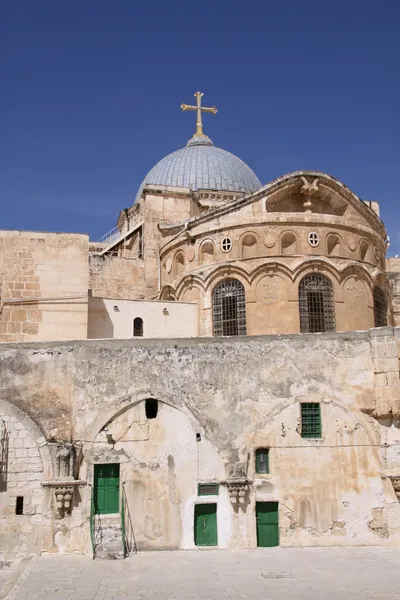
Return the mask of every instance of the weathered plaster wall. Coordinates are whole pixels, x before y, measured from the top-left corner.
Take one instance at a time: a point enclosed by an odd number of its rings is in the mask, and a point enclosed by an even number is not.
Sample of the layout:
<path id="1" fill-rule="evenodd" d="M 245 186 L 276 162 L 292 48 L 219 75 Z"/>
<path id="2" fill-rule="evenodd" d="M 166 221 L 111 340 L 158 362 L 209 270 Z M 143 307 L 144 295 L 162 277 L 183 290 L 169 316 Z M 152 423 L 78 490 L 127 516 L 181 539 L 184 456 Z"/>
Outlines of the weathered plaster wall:
<path id="1" fill-rule="evenodd" d="M 280 545 L 400 544 L 400 507 L 389 476 L 400 475 L 400 436 L 398 428 L 400 413 L 398 348 L 400 331 L 386 328 L 359 333 L 242 338 L 215 340 L 106 340 L 59 344 L 5 344 L 0 350 L 1 399 L 30 414 L 49 439 L 76 440 L 84 444 L 80 478 L 92 483 L 94 462 L 121 462 L 121 473 L 140 548 L 193 548 L 193 504 L 207 500 L 197 497 L 197 482 L 219 481 L 221 485 L 217 501 L 220 547 L 254 547 L 256 543 L 255 501 L 279 501 Z M 91 485 L 82 488 L 69 523 L 64 520 L 63 541 L 52 546 L 87 552 Z M 245 503 L 234 509 L 227 496 L 225 466 L 248 461 L 249 493 Z M 320 402 L 322 407 L 322 439 L 304 440 L 299 433 L 300 402 Z M 254 475 L 254 450 L 259 447 L 270 447 L 271 473 L 263 477 Z M 146 419 L 144 406 L 146 397 L 159 400 L 159 413 L 156 419 Z M 68 546 L 68 526 L 74 532 L 75 513 L 83 540 Z M 112 432 L 113 444 L 107 443 L 105 426 Z M 47 389 L 51 390 L 50 403 L 44 400 Z"/>
<path id="2" fill-rule="evenodd" d="M 88 339 L 103 338 L 128 339 L 133 337 L 133 320 L 138 317 L 143 319 L 143 338 L 157 338 L 194 337 L 198 336 L 197 327 L 197 304 L 185 302 L 128 300 L 119 300 L 103 298 L 89 298 L 88 331 Z"/>
<path id="3" fill-rule="evenodd" d="M 0 318 L 0 341 L 9 342 L 80 339 L 86 337 L 87 325 L 88 255 L 88 235 L 53 233 L 13 231 L 0 231 L 0 283 L 1 295 Z"/>

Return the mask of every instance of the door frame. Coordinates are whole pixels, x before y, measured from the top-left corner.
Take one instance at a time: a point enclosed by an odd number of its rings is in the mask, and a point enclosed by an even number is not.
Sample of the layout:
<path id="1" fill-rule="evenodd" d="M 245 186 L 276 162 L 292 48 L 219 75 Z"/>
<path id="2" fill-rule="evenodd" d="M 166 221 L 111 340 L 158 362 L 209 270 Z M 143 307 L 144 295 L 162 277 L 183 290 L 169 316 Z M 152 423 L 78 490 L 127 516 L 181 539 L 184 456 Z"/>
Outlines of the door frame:
<path id="1" fill-rule="evenodd" d="M 195 502 L 194 506 L 193 515 L 193 537 L 194 547 L 199 549 L 204 548 L 217 548 L 219 543 L 218 538 L 218 501 L 211 501 L 209 502 Z M 209 506 L 215 507 L 215 512 L 211 513 L 215 515 L 215 544 L 196 544 L 197 513 L 196 515 L 198 505 L 199 506 Z"/>
<path id="2" fill-rule="evenodd" d="M 100 462 L 96 463 L 93 463 L 93 484 L 92 488 L 93 498 L 94 513 L 99 515 L 116 514 L 120 513 L 121 509 L 121 463 L 117 462 Z M 112 513 L 106 512 L 98 512 L 96 505 L 96 500 L 97 490 L 96 483 L 99 479 L 96 477 L 96 473 L 101 467 L 108 466 L 114 466 L 118 466 L 118 510 Z"/>
<path id="3" fill-rule="evenodd" d="M 255 501 L 255 513 L 256 521 L 255 519 L 256 529 L 256 545 L 258 548 L 269 547 L 280 547 L 280 541 L 279 518 L 279 501 L 275 500 L 270 500 L 266 501 Z M 258 504 L 275 504 L 276 506 L 277 524 L 276 522 L 277 541 L 278 543 L 272 546 L 259 546 L 259 529 L 258 520 L 259 518 L 257 508 Z M 271 523 L 270 525 L 276 525 Z"/>

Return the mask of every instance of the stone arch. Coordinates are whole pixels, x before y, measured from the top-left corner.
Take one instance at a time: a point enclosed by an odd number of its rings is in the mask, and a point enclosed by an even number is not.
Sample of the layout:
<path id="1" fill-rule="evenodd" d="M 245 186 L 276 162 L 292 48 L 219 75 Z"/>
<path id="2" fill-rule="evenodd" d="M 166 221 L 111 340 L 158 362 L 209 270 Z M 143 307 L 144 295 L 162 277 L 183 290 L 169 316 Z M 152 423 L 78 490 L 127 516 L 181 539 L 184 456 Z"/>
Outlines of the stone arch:
<path id="1" fill-rule="evenodd" d="M 160 300 L 176 301 L 177 297 L 176 298 L 176 293 L 173 287 L 169 285 L 165 286 L 164 286 L 160 294 Z"/>
<path id="2" fill-rule="evenodd" d="M 259 279 L 267 275 L 271 275 L 280 274 L 288 283 L 293 281 L 292 272 L 290 268 L 285 264 L 278 261 L 274 261 L 272 262 L 267 262 L 263 264 L 256 267 L 251 273 L 251 285 L 257 285 Z"/>
<path id="3" fill-rule="evenodd" d="M 214 262 L 215 258 L 215 245 L 211 238 L 203 241 L 199 249 L 199 265 L 208 264 Z"/>
<path id="4" fill-rule="evenodd" d="M 178 276 L 182 274 L 184 271 L 185 258 L 182 250 L 180 250 L 175 254 L 174 263 L 174 276 Z"/>
<path id="5" fill-rule="evenodd" d="M 220 281 L 227 279 L 238 279 L 244 286 L 247 291 L 250 285 L 250 279 L 248 273 L 243 269 L 239 266 L 235 265 L 229 265 L 223 264 L 216 267 L 206 278 L 204 282 L 205 290 L 208 290 L 213 287 Z"/>
<path id="6" fill-rule="evenodd" d="M 93 443 L 101 430 L 108 426 L 106 425 L 128 410 L 138 405 L 148 399 L 155 399 L 159 402 L 181 411 L 191 420 L 199 423 L 203 429 L 206 425 L 206 423 L 200 414 L 188 407 L 185 402 L 178 403 L 163 394 L 162 390 L 142 390 L 122 397 L 110 406 L 100 410 L 91 427 L 87 430 L 86 434 L 88 441 Z"/>
<path id="7" fill-rule="evenodd" d="M 331 281 L 334 286 L 335 294 L 339 291 L 341 279 L 341 274 L 332 261 L 323 257 L 317 258 L 306 258 L 295 265 L 293 269 L 293 282 L 297 281 L 306 275 L 314 272 L 316 273 L 320 273 L 327 276 Z"/>
<path id="8" fill-rule="evenodd" d="M 19 421 L 27 430 L 29 432 L 37 447 L 40 455 L 43 467 L 43 477 L 48 480 L 53 479 L 53 466 L 50 453 L 44 433 L 35 421 L 25 412 L 16 406 L 6 401 L 0 399 L 0 417 L 3 413 L 6 416 L 12 417 Z"/>
<path id="9" fill-rule="evenodd" d="M 256 258 L 258 255 L 258 237 L 255 233 L 251 232 L 247 232 L 242 235 L 239 244 L 241 256 L 242 259 L 251 258 Z"/>
<path id="10" fill-rule="evenodd" d="M 3 471 L 2 484 L 0 488 L 2 499 L 0 510 L 0 545 L 2 556 L 5 560 L 13 559 L 40 553 L 44 550 L 51 550 L 52 542 L 50 538 L 51 527 L 44 534 L 44 524 L 48 525 L 45 500 L 46 493 L 42 485 L 44 481 L 53 479 L 53 466 L 48 445 L 42 431 L 29 415 L 14 405 L 6 401 L 0 400 L 0 419 L 4 422 L 3 437 L 6 441 L 6 446 L 2 445 L 2 462 L 7 466 Z M 12 460 L 12 469 L 7 467 Z"/>
<path id="11" fill-rule="evenodd" d="M 292 231 L 286 231 L 281 234 L 280 239 L 280 250 L 282 255 L 290 255 L 297 254 L 298 250 L 298 243 L 296 234 Z"/>
<path id="12" fill-rule="evenodd" d="M 341 254 L 341 240 L 339 235 L 335 233 L 331 233 L 327 235 L 326 240 L 326 247 L 327 255 L 330 256 L 340 256 Z"/>

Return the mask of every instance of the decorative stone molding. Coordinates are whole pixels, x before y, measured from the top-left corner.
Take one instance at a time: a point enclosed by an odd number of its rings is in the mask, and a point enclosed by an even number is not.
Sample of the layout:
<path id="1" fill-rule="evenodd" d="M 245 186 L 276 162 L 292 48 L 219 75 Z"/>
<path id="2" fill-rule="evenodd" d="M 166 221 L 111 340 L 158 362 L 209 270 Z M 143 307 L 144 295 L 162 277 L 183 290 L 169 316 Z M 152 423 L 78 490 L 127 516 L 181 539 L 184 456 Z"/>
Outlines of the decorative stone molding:
<path id="1" fill-rule="evenodd" d="M 227 478 L 226 482 L 230 499 L 233 504 L 242 504 L 245 502 L 249 484 L 247 477 L 247 462 L 240 462 L 238 463 L 228 463 L 226 468 L 227 472 Z"/>
<path id="2" fill-rule="evenodd" d="M 72 505 L 75 489 L 80 486 L 86 486 L 87 482 L 82 480 L 69 480 L 63 481 L 46 481 L 41 484 L 45 488 L 53 488 L 55 495 L 57 507 L 60 513 L 70 512 Z"/>
<path id="3" fill-rule="evenodd" d="M 400 501 L 400 475 L 390 475 L 388 476 L 392 483 L 393 487 L 394 490 L 399 501 Z"/>
<path id="4" fill-rule="evenodd" d="M 53 488 L 55 494 L 57 507 L 61 514 L 71 511 L 75 489 L 79 486 L 84 486 L 87 482 L 78 479 L 80 456 L 82 448 L 80 443 L 58 442 L 60 443 L 50 443 L 48 444 L 53 463 L 54 471 L 54 481 L 47 481 L 42 483 L 43 487 Z"/>

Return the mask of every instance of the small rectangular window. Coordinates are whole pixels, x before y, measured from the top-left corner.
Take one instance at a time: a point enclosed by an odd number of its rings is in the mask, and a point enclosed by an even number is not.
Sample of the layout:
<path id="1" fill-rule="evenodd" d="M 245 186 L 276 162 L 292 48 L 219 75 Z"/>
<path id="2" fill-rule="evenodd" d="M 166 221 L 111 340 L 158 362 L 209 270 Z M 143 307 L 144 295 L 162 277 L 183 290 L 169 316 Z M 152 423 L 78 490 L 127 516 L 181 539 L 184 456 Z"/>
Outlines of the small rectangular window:
<path id="1" fill-rule="evenodd" d="M 301 403 L 301 436 L 304 438 L 320 438 L 322 434 L 321 431 L 321 426 L 320 403 Z"/>
<path id="2" fill-rule="evenodd" d="M 261 449 L 256 450 L 256 473 L 261 474 L 268 474 L 269 472 L 269 449 L 265 448 L 261 448 Z"/>
<path id="3" fill-rule="evenodd" d="M 219 484 L 215 483 L 209 483 L 205 484 L 198 484 L 198 496 L 214 495 L 218 495 L 219 493 Z"/>
<path id="4" fill-rule="evenodd" d="M 23 511 L 24 497 L 20 496 L 18 496 L 16 497 L 16 501 L 15 514 L 18 515 L 23 515 Z"/>

